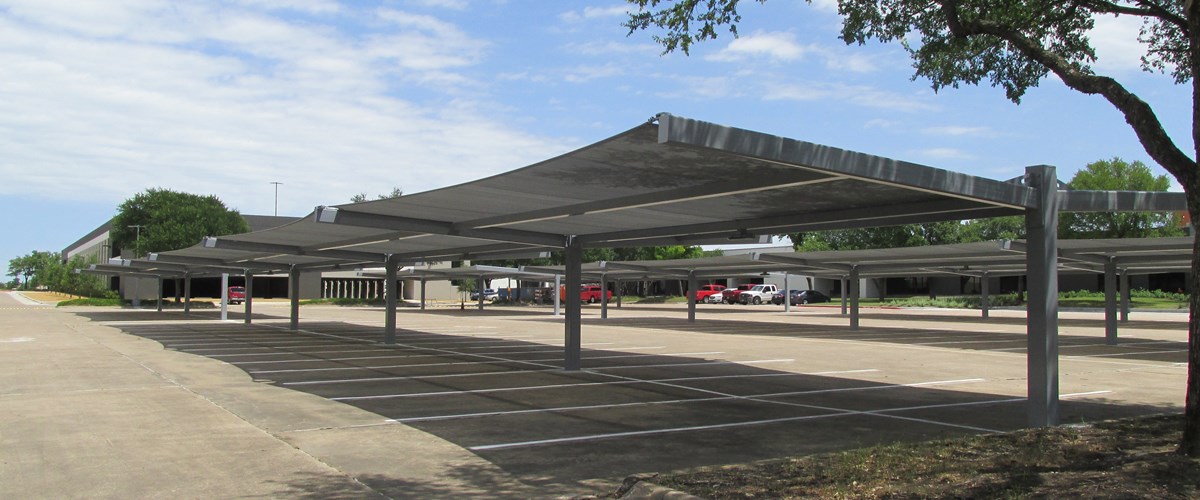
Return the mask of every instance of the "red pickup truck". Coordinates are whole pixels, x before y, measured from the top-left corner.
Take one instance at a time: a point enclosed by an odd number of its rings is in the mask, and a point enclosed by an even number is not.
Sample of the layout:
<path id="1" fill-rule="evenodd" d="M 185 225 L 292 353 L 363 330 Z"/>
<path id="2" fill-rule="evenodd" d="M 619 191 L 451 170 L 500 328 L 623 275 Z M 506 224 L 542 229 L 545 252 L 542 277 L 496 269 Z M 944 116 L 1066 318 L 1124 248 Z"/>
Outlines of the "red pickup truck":
<path id="1" fill-rule="evenodd" d="M 727 288 L 722 292 L 721 301 L 730 304 L 735 304 L 738 300 L 738 296 L 744 291 L 748 291 L 753 288 L 756 284 L 742 284 L 744 285 L 739 285 L 735 288 Z"/>
<path id="2" fill-rule="evenodd" d="M 711 285 L 702 285 L 696 292 L 696 302 L 706 302 L 709 296 L 720 294 L 726 287 L 722 285 L 709 284 Z"/>
<path id="3" fill-rule="evenodd" d="M 241 303 L 246 300 L 245 292 L 245 288 L 241 286 L 232 286 L 228 288 L 228 303 L 236 305 Z"/>
<path id="4" fill-rule="evenodd" d="M 601 287 L 598 285 L 582 285 L 580 289 L 580 302 L 594 303 L 599 302 L 601 298 Z M 560 299 L 564 300 L 566 299 L 565 290 L 565 286 L 560 289 Z M 612 290 L 607 290 L 607 294 L 605 295 L 606 302 L 612 299 Z"/>

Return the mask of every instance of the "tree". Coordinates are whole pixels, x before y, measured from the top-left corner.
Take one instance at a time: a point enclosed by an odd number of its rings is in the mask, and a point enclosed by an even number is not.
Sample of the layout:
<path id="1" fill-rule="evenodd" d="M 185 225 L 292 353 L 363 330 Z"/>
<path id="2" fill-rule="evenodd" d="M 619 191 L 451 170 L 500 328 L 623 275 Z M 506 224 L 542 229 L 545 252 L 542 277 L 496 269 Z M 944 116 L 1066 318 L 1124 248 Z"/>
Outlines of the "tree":
<path id="1" fill-rule="evenodd" d="M 123 202 L 118 208 L 118 212 L 112 221 L 110 232 L 114 248 L 133 250 L 136 258 L 151 252 L 169 251 L 188 247 L 197 244 L 204 236 L 217 236 L 247 232 L 249 227 L 238 211 L 229 209 L 214 195 L 203 196 L 164 189 L 150 189 Z"/>
<path id="2" fill-rule="evenodd" d="M 391 193 L 377 195 L 377 199 L 388 199 L 401 197 L 403 194 L 403 190 L 398 187 L 394 187 Z M 368 201 L 367 194 L 364 192 L 353 196 L 350 201 L 353 203 L 360 203 Z"/>
<path id="3" fill-rule="evenodd" d="M 901 43 L 912 59 L 916 78 L 927 78 L 935 90 L 984 81 L 1003 88 L 1008 98 L 1018 104 L 1025 91 L 1052 73 L 1072 90 L 1104 98 L 1121 113 L 1150 157 L 1175 178 L 1184 189 L 1190 220 L 1200 220 L 1200 172 L 1195 161 L 1200 154 L 1200 81 L 1195 78 L 1200 71 L 1200 2 L 1193 0 L 1016 0 L 1005 1 L 957 0 L 838 0 L 839 12 L 844 17 L 840 38 L 848 44 L 863 44 L 870 40 Z M 1144 24 L 1137 41 L 1143 45 L 1142 69 L 1169 75 L 1176 83 L 1192 85 L 1192 132 L 1187 151 L 1181 149 L 1167 133 L 1150 105 L 1116 79 L 1094 72 L 1095 50 L 1088 36 L 1097 18 L 1121 16 L 1140 18 Z M 736 37 L 739 0 L 627 0 L 640 8 L 624 22 L 629 32 L 656 27 L 666 32 L 653 38 L 668 52 L 679 49 L 687 53 L 691 44 L 715 38 L 719 27 L 726 26 Z M 1189 456 L 1200 456 L 1200 235 L 1196 235 L 1190 276 L 1189 365 L 1185 407 L 1185 428 L 1178 451 Z"/>
<path id="4" fill-rule="evenodd" d="M 1174 213 L 1119 212 L 1115 213 L 1063 213 L 1060 220 L 1060 238 L 1131 238 L 1181 236 L 1185 234 Z M 1068 184 L 1071 189 L 1093 190 L 1168 191 L 1171 181 L 1164 175 L 1155 176 L 1147 166 L 1138 161 L 1130 163 L 1118 158 L 1093 162 L 1077 172 Z"/>

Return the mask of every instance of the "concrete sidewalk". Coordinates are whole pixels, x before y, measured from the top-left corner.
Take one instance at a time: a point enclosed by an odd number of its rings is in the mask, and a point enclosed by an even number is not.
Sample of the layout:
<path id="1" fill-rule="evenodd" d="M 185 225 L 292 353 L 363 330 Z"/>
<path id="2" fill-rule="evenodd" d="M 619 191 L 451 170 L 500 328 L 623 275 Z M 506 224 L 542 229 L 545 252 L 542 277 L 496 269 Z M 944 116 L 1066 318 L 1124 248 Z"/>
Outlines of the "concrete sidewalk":
<path id="1" fill-rule="evenodd" d="M 489 463 L 453 444 L 403 425 L 386 423 L 381 416 L 318 397 L 252 382 L 245 372 L 223 362 L 164 349 L 156 342 L 134 337 L 65 311 L 20 305 L 6 295 L 0 297 L 0 498 L 188 498 L 271 497 L 316 498 L 508 497 L 553 496 L 549 491 L 527 487 Z M 171 324 L 182 321 L 176 313 L 145 317 L 148 322 L 171 314 Z"/>

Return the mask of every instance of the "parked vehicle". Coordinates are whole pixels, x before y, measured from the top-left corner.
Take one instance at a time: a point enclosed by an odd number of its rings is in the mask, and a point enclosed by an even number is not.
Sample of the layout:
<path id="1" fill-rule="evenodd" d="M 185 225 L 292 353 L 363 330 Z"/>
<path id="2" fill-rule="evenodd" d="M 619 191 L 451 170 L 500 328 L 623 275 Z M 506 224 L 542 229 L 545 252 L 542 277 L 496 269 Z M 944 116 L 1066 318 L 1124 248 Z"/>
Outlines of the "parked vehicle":
<path id="1" fill-rule="evenodd" d="M 242 303 L 246 300 L 245 288 L 241 286 L 232 286 L 228 288 L 227 296 L 228 298 L 228 303 L 234 305 Z"/>
<path id="2" fill-rule="evenodd" d="M 696 302 L 716 302 L 717 300 L 708 301 L 708 298 L 715 295 L 719 296 L 726 287 L 723 285 L 709 284 L 711 285 L 702 285 L 696 292 Z"/>
<path id="3" fill-rule="evenodd" d="M 598 285 L 581 285 L 580 292 L 580 301 L 585 302 L 589 304 L 599 302 L 602 296 L 602 287 Z M 613 293 L 610 288 L 604 296 L 606 302 L 612 299 Z M 560 289 L 560 299 L 565 300 L 565 286 Z"/>
<path id="4" fill-rule="evenodd" d="M 744 285 L 739 285 L 735 288 L 726 288 L 721 295 L 721 301 L 729 304 L 733 304 L 737 302 L 737 297 L 741 292 L 749 290 L 755 286 L 754 284 L 742 284 Z"/>
<path id="5" fill-rule="evenodd" d="M 831 300 L 829 296 L 814 290 L 790 290 L 789 292 L 791 305 L 800 305 L 814 303 L 828 302 Z M 783 305 L 783 292 L 779 291 L 774 294 L 771 300 L 773 304 L 779 305 Z"/>
<path id="6" fill-rule="evenodd" d="M 484 300 L 489 302 L 493 302 L 497 300 L 499 295 L 497 290 L 493 289 L 484 289 L 483 292 Z M 469 298 L 473 301 L 478 301 L 480 294 L 478 291 L 472 291 Z"/>
<path id="7" fill-rule="evenodd" d="M 741 304 L 750 304 L 757 305 L 771 300 L 774 293 L 778 290 L 775 284 L 759 284 L 753 286 L 748 290 L 741 292 L 737 297 L 737 302 Z"/>

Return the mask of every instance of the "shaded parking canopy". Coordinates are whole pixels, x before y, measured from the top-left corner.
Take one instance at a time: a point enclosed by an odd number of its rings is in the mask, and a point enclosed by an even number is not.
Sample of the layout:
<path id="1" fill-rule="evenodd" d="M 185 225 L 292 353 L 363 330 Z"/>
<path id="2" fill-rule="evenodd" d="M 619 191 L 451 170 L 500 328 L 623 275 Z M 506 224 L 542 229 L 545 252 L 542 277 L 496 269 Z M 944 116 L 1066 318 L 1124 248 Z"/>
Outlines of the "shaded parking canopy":
<path id="1" fill-rule="evenodd" d="M 563 248 L 567 289 L 580 286 L 582 248 L 696 243 L 749 238 L 762 234 L 867 227 L 1024 214 L 1028 236 L 1030 423 L 1041 426 L 1057 421 L 1057 360 L 1056 243 L 1057 218 L 1060 211 L 1184 210 L 1183 193 L 1062 191 L 1053 166 L 1028 167 L 1024 178 L 1003 182 L 801 141 L 698 121 L 663 113 L 626 132 L 566 154 L 518 170 L 451 187 L 384 200 L 318 208 L 309 219 L 275 229 L 205 240 L 203 248 L 237 253 L 213 258 L 224 263 L 260 262 L 301 256 L 326 260 L 313 266 L 383 261 L 391 281 L 402 263 L 413 261 L 499 258 L 509 252 Z M 577 301 L 567 301 L 564 368 L 580 370 L 580 310 Z M 395 342 L 395 287 L 389 287 L 385 343 Z M 854 283 L 859 268 L 851 266 L 849 282 Z M 294 263 L 292 274 L 305 263 Z"/>

